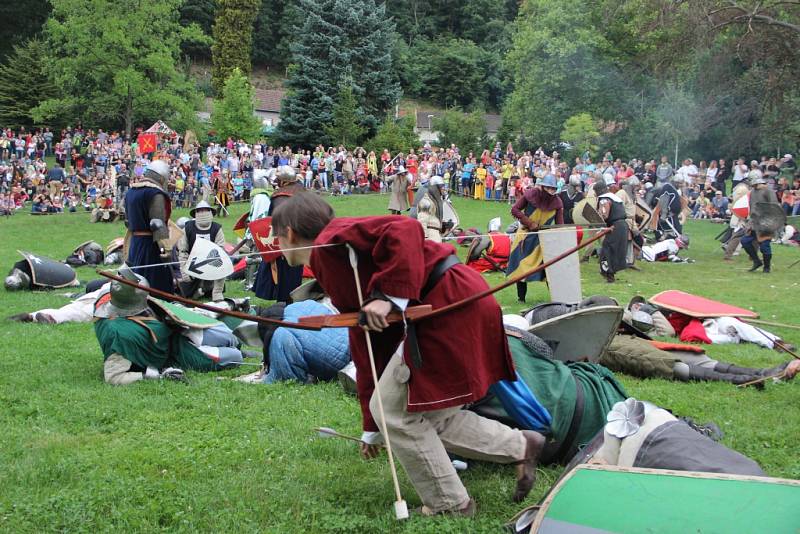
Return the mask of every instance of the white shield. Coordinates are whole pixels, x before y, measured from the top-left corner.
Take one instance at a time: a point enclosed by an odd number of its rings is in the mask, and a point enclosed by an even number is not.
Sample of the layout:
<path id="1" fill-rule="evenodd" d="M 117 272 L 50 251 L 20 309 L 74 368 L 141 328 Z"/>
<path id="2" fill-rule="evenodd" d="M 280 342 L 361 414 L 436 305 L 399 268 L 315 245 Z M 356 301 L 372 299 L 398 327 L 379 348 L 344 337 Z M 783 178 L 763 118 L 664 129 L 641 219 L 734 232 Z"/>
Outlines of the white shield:
<path id="1" fill-rule="evenodd" d="M 233 273 L 233 266 L 230 258 L 224 249 L 209 240 L 197 238 L 195 242 L 185 266 L 184 269 L 191 277 L 203 280 L 209 280 L 213 281 L 225 278 Z"/>

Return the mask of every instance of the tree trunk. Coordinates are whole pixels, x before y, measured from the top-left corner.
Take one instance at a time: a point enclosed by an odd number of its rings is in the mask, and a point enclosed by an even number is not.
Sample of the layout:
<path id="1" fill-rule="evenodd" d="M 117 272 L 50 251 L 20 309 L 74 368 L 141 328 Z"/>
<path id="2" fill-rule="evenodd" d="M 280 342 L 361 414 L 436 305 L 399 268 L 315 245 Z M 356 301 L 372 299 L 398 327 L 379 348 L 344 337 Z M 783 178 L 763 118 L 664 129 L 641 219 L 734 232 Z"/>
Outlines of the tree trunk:
<path id="1" fill-rule="evenodd" d="M 126 137 L 130 140 L 131 139 L 132 131 L 133 112 L 132 105 L 132 95 L 131 90 L 129 85 L 126 99 L 125 104 L 125 110 L 124 114 L 125 126 Z"/>

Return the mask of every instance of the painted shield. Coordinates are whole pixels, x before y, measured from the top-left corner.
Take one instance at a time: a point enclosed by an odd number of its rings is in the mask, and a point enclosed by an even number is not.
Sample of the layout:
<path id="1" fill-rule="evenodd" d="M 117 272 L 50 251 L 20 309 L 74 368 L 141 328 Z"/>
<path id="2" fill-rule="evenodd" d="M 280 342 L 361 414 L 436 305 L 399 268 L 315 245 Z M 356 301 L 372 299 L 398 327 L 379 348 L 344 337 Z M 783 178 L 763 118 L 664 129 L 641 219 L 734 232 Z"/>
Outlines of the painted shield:
<path id="1" fill-rule="evenodd" d="M 219 320 L 209 317 L 194 310 L 183 306 L 152 297 L 147 297 L 151 306 L 162 318 L 166 318 L 171 322 L 187 328 L 206 329 L 222 324 Z"/>
<path id="2" fill-rule="evenodd" d="M 77 278 L 76 272 L 68 265 L 49 258 L 18 250 L 30 267 L 32 283 L 35 287 L 40 289 L 59 288 L 74 285 Z"/>
<path id="3" fill-rule="evenodd" d="M 277 237 L 272 234 L 271 217 L 264 217 L 251 222 L 248 226 L 257 250 L 261 253 L 262 260 L 268 262 L 273 261 L 282 255 L 279 246 L 279 241 Z"/>
<path id="4" fill-rule="evenodd" d="M 745 219 L 749 217 L 750 211 L 750 207 L 749 203 L 750 197 L 749 193 L 744 195 L 735 202 L 731 210 L 735 215 L 741 219 Z"/>
<path id="5" fill-rule="evenodd" d="M 577 310 L 533 325 L 527 330 L 540 338 L 553 349 L 553 359 L 565 362 L 571 361 L 575 362 L 582 361 L 597 362 L 610 343 L 618 328 L 623 315 L 623 309 L 618 306 L 599 306 Z"/>

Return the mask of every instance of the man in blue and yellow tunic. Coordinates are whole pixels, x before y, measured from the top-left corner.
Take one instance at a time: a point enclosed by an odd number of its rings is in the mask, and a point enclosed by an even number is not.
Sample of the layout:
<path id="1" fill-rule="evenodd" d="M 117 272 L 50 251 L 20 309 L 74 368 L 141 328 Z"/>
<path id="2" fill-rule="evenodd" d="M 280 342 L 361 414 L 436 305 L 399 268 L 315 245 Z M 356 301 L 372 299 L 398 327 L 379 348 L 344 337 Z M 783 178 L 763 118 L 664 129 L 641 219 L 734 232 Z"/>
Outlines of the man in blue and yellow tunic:
<path id="1" fill-rule="evenodd" d="M 556 195 L 557 189 L 557 181 L 551 173 L 542 178 L 536 186 L 525 191 L 520 199 L 514 205 L 511 210 L 511 214 L 519 221 L 520 225 L 514 240 L 506 271 L 506 276 L 514 276 L 534 268 L 543 262 L 543 252 L 540 244 L 539 235 L 535 232 L 541 228 L 553 224 L 564 224 L 563 201 Z M 527 292 L 527 281 L 542 281 L 545 275 L 542 270 L 517 283 L 517 293 L 519 302 L 524 302 Z"/>

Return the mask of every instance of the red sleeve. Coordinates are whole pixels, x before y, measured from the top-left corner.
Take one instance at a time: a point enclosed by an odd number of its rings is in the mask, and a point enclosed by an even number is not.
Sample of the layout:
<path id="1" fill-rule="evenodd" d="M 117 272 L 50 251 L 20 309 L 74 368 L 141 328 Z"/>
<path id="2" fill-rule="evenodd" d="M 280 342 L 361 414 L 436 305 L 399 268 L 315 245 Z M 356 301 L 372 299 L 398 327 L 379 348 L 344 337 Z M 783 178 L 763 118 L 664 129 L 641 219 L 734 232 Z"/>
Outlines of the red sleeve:
<path id="1" fill-rule="evenodd" d="M 556 224 L 564 224 L 564 211 L 563 207 L 556 209 L 556 217 L 555 215 L 556 220 Z"/>

